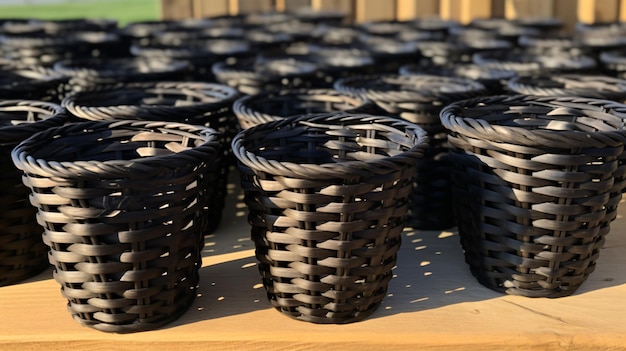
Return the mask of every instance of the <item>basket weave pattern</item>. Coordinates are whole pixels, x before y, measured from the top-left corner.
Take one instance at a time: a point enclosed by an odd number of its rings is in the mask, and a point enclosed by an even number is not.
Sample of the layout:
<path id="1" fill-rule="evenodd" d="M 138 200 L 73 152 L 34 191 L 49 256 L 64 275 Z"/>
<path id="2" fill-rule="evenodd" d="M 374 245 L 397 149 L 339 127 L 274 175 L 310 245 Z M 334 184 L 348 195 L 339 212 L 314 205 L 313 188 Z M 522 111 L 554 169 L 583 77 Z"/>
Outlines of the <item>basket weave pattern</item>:
<path id="1" fill-rule="evenodd" d="M 229 168 L 235 162 L 229 147 L 232 137 L 240 130 L 232 109 L 233 102 L 239 95 L 235 89 L 219 84 L 195 82 L 145 82 L 113 85 L 104 85 L 69 95 L 62 101 L 62 105 L 73 115 L 85 120 L 112 120 L 117 119 L 167 121 L 206 126 L 220 133 L 220 145 L 224 146 L 221 151 L 219 160 L 212 166 L 218 174 L 215 180 L 215 191 L 212 198 L 208 198 L 205 233 L 209 234 L 217 228 L 221 220 L 223 204 L 225 200 Z"/>
<path id="2" fill-rule="evenodd" d="M 483 285 L 510 294 L 534 297 L 556 297 L 570 295 L 582 284 L 593 270 L 614 214 L 609 213 L 621 198 L 620 185 L 616 185 L 614 177 L 624 145 L 624 105 L 603 100 L 561 97 L 500 96 L 467 100 L 450 105 L 441 112 L 442 123 L 451 131 L 450 141 L 456 151 L 449 153 L 454 165 L 453 180 L 456 218 L 466 259 L 472 272 Z"/>
<path id="3" fill-rule="evenodd" d="M 384 298 L 396 259 L 416 170 L 415 162 L 422 154 L 427 141 L 426 133 L 417 126 L 393 118 L 354 114 L 318 114 L 297 116 L 264 124 L 243 131 L 233 139 L 233 150 L 240 162 L 241 182 L 249 212 L 249 220 L 262 279 L 270 301 L 277 310 L 296 319 L 317 323 L 349 323 L 364 319 L 376 309 Z"/>
<path id="4" fill-rule="evenodd" d="M 21 141 L 40 131 L 61 125 L 67 121 L 67 116 L 64 110 L 56 104 L 25 100 L 2 100 L 0 104 L 0 168 L 0 185 L 2 192 L 0 198 L 0 220 L 2 224 L 0 232 L 0 286 L 10 285 L 35 275 L 49 266 L 46 253 L 47 249 L 41 239 L 42 228 L 38 224 L 35 217 L 36 209 L 32 207 L 28 201 L 29 189 L 22 184 L 21 172 L 15 168 L 11 160 L 11 151 Z"/>
<path id="5" fill-rule="evenodd" d="M 211 186 L 208 167 L 215 160 L 217 152 L 217 137 L 212 129 L 176 123 L 129 121 L 102 121 L 76 123 L 42 132 L 18 145 L 12 155 L 14 164 L 25 172 L 24 182 L 31 190 L 30 202 L 38 209 L 37 220 L 44 229 L 43 240 L 50 248 L 49 260 L 54 267 L 54 277 L 61 286 L 63 295 L 68 301 L 69 312 L 78 323 L 103 331 L 122 333 L 153 329 L 178 318 L 188 307 L 195 297 L 203 243 L 202 222 L 204 197 L 210 196 Z"/>
<path id="6" fill-rule="evenodd" d="M 375 102 L 378 106 L 389 113 L 416 124 L 429 133 L 429 145 L 423 158 L 418 161 L 418 176 L 416 180 L 415 189 L 411 195 L 411 204 L 409 212 L 409 225 L 419 229 L 439 229 L 451 227 L 455 221 L 450 210 L 452 203 L 450 167 L 447 157 L 448 151 L 447 132 L 438 118 L 441 108 L 451 102 L 484 94 L 485 90 L 483 85 L 467 79 L 428 75 L 411 76 L 385 75 L 384 76 L 347 78 L 335 82 L 336 90 L 352 93 Z"/>

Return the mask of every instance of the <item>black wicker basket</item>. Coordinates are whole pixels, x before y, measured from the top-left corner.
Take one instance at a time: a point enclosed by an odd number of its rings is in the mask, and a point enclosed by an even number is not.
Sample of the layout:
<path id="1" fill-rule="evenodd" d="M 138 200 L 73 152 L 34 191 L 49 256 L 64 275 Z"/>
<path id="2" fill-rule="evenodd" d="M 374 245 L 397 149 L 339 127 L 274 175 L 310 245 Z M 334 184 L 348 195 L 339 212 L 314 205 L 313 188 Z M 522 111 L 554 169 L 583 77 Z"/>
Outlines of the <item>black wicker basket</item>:
<path id="1" fill-rule="evenodd" d="M 439 120 L 439 113 L 444 106 L 452 102 L 485 94 L 485 86 L 470 79 L 429 75 L 413 75 L 409 76 L 391 75 L 348 78 L 339 80 L 335 84 L 336 89 L 361 96 L 372 101 L 388 113 L 418 125 L 429 133 L 430 141 L 425 156 L 418 161 L 419 171 L 414 191 L 411 196 L 411 205 L 408 222 L 410 226 L 420 229 L 442 229 L 454 226 L 454 219 L 451 211 L 450 166 L 447 156 L 448 151 L 447 132 Z"/>
<path id="2" fill-rule="evenodd" d="M 426 133 L 416 125 L 395 118 L 346 113 L 331 113 L 295 116 L 259 125 L 242 131 L 233 140 L 233 150 L 240 162 L 241 183 L 249 211 L 249 220 L 262 280 L 270 302 L 279 312 L 296 319 L 316 323 L 348 323 L 362 320 L 374 312 L 384 299 L 396 260 L 408 205 L 408 199 L 416 172 L 416 160 L 422 156 L 427 140 Z"/>
<path id="3" fill-rule="evenodd" d="M 189 62 L 179 60 L 157 59 L 149 59 L 137 57 L 128 57 L 126 58 L 88 58 L 57 61 L 53 66 L 54 71 L 63 76 L 71 77 L 69 83 L 73 91 L 78 91 L 87 89 L 101 85 L 129 82 L 179 81 L 185 78 L 189 71 Z"/>
<path id="4" fill-rule="evenodd" d="M 317 78 L 318 68 L 316 64 L 294 58 L 283 58 L 259 59 L 250 58 L 231 62 L 223 61 L 215 63 L 212 67 L 212 71 L 218 82 L 232 87 L 238 90 L 241 94 L 253 95 L 277 89 L 294 89 L 308 87 L 312 85 Z"/>
<path id="5" fill-rule="evenodd" d="M 614 216 L 607 214 L 607 206 L 622 196 L 613 180 L 624 146 L 626 105 L 610 101 L 572 97 L 540 97 L 516 95 L 476 98 L 454 103 L 444 108 L 441 113 L 442 124 L 450 131 L 449 139 L 453 147 L 450 156 L 453 166 L 454 210 L 466 260 L 473 274 L 481 284 L 500 292 L 531 297 L 557 297 L 570 295 L 583 283 L 594 268 Z"/>
<path id="6" fill-rule="evenodd" d="M 11 151 L 20 142 L 38 132 L 54 127 L 60 126 L 68 121 L 67 115 L 62 107 L 55 104 L 29 100 L 0 100 L 0 166 L 2 170 L 0 174 L 0 186 L 2 190 L 0 198 L 0 222 L 2 226 L 0 233 L 0 286 L 10 285 L 31 277 L 39 273 L 49 266 L 46 247 L 41 239 L 41 234 L 43 230 L 35 218 L 36 210 L 28 201 L 29 189 L 22 184 L 22 174 L 13 164 L 11 160 Z"/>
<path id="7" fill-rule="evenodd" d="M 59 104 L 64 96 L 69 92 L 70 88 L 69 77 L 58 73 L 50 68 L 37 65 L 25 65 L 11 60 L 0 66 L 0 99 L 24 99 L 44 101 Z"/>
<path id="8" fill-rule="evenodd" d="M 508 81 L 507 85 L 507 89 L 517 94 L 541 96 L 575 96 L 601 99 L 614 100 L 620 102 L 626 101 L 626 79 L 619 78 L 603 75 L 577 74 L 560 74 L 556 73 L 548 76 L 543 75 L 522 77 L 516 77 Z"/>
<path id="9" fill-rule="evenodd" d="M 240 130 L 231 106 L 239 95 L 235 89 L 220 84 L 195 82 L 144 82 L 101 86 L 68 95 L 61 103 L 73 115 L 84 120 L 105 120 L 122 119 L 178 122 L 209 127 L 220 133 L 221 155 L 213 165 L 218 176 L 214 181 L 216 190 L 207 205 L 205 234 L 211 233 L 217 228 L 220 222 L 226 194 L 230 166 L 234 164 L 235 160 L 230 148 L 232 137 Z"/>
<path id="10" fill-rule="evenodd" d="M 203 205 L 212 188 L 210 169 L 218 154 L 218 139 L 215 131 L 209 128 L 177 123 L 125 120 L 121 121 L 90 121 L 70 124 L 41 132 L 22 142 L 12 152 L 13 163 L 25 173 L 24 182 L 31 190 L 31 203 L 38 209 L 38 220 L 44 228 L 43 240 L 50 248 L 50 261 L 54 267 L 54 278 L 61 286 L 62 295 L 67 299 L 69 312 L 78 323 L 101 331 L 123 333 L 155 329 L 176 319 L 183 314 L 195 298 L 203 244 Z"/>
<path id="11" fill-rule="evenodd" d="M 329 112 L 356 112 L 374 114 L 385 114 L 385 111 L 377 107 L 372 101 L 356 95 L 331 89 L 288 89 L 269 91 L 254 95 L 241 97 L 234 102 L 233 109 L 241 128 L 246 129 L 264 123 L 295 115 Z"/>
<path id="12" fill-rule="evenodd" d="M 232 58 L 241 58 L 249 56 L 252 51 L 251 45 L 247 40 L 239 39 L 205 39 L 203 40 L 197 40 L 179 45 L 167 45 L 156 43 L 136 43 L 130 46 L 131 53 L 135 56 L 150 59 L 160 59 L 181 60 L 189 62 L 190 66 L 190 72 L 186 80 L 193 81 L 197 81 L 210 82 L 214 80 L 211 68 L 214 63 Z"/>
<path id="13" fill-rule="evenodd" d="M 468 63 L 458 63 L 445 66 L 433 66 L 418 64 L 409 64 L 401 66 L 397 72 L 401 75 L 437 75 L 470 79 L 481 83 L 487 90 L 486 95 L 498 95 L 506 93 L 505 89 L 510 79 L 517 76 L 516 71 L 494 67 L 484 66 Z"/>

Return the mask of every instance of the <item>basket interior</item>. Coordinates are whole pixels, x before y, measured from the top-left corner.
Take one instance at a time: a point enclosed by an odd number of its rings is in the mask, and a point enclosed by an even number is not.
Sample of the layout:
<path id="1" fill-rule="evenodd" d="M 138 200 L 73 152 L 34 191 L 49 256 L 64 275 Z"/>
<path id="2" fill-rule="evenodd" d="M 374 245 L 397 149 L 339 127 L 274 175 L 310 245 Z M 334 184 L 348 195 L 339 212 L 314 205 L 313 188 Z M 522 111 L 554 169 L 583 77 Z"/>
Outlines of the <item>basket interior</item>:
<path id="1" fill-rule="evenodd" d="M 133 160 L 138 158 L 171 155 L 190 149 L 203 143 L 203 138 L 195 138 L 184 132 L 169 131 L 165 133 L 157 130 L 127 128 L 129 129 L 107 129 L 91 130 L 87 129 L 81 133 L 48 139 L 39 141 L 40 147 L 33 147 L 31 156 L 38 159 L 53 160 L 59 162 L 98 161 L 104 162 L 109 161 Z"/>
<path id="2" fill-rule="evenodd" d="M 246 138 L 246 149 L 260 157 L 271 160 L 301 164 L 311 164 L 340 163 L 350 161 L 369 161 L 397 155 L 410 149 L 414 146 L 409 135 L 403 137 L 384 128 L 377 129 L 370 124 L 344 126 L 332 128 L 326 125 L 310 123 L 302 121 L 297 124 L 277 130 L 272 130 Z M 260 138 L 255 136 L 261 134 Z"/>
<path id="3" fill-rule="evenodd" d="M 345 95 L 335 95 L 319 91 L 310 91 L 305 93 L 299 94 L 285 93 L 287 94 L 274 94 L 248 99 L 245 105 L 251 110 L 270 115 L 285 117 L 294 115 L 338 111 L 344 111 L 356 108 L 363 105 L 363 100 Z"/>

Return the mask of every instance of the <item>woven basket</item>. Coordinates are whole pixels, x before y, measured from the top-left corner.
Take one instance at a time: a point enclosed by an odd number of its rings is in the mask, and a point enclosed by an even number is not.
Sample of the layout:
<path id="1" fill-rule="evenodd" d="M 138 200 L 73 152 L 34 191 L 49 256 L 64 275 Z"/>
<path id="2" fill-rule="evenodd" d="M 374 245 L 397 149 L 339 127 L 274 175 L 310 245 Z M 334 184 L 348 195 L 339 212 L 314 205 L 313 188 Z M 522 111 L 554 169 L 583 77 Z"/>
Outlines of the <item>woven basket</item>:
<path id="1" fill-rule="evenodd" d="M 75 123 L 41 132 L 19 144 L 12 153 L 13 163 L 25 173 L 24 183 L 32 190 L 31 203 L 38 209 L 37 220 L 45 229 L 43 240 L 50 248 L 50 261 L 54 267 L 54 278 L 61 286 L 62 295 L 68 300 L 68 311 L 78 323 L 101 331 L 124 333 L 155 329 L 178 318 L 190 305 L 195 297 L 203 243 L 203 205 L 212 188 L 210 169 L 217 156 L 219 146 L 215 130 L 208 128 L 177 123 L 125 120 Z"/>
<path id="2" fill-rule="evenodd" d="M 610 50 L 604 51 L 599 54 L 599 60 L 602 68 L 605 74 L 619 78 L 626 79 L 626 50 L 622 49 L 617 50 Z"/>
<path id="3" fill-rule="evenodd" d="M 36 133 L 52 127 L 60 126 L 68 120 L 65 110 L 60 106 L 55 104 L 26 100 L 0 100 L 0 166 L 2 170 L 0 174 L 0 186 L 3 190 L 0 197 L 0 222 L 2 226 L 0 232 L 0 286 L 10 285 L 31 277 L 49 267 L 45 246 L 41 239 L 42 229 L 37 222 L 35 216 L 36 211 L 28 201 L 29 189 L 23 185 L 21 172 L 15 168 L 11 160 L 11 151 L 18 143 Z"/>
<path id="4" fill-rule="evenodd" d="M 330 112 L 357 112 L 375 114 L 384 113 L 384 110 L 380 109 L 369 100 L 352 94 L 331 89 L 284 89 L 282 90 L 269 91 L 255 95 L 241 97 L 235 101 L 233 109 L 241 128 L 246 129 L 267 122 L 284 119 L 289 116 L 304 114 Z"/>
<path id="5" fill-rule="evenodd" d="M 233 150 L 240 162 L 241 182 L 249 212 L 249 221 L 263 283 L 269 300 L 279 312 L 296 319 L 316 323 L 348 323 L 362 320 L 375 311 L 385 296 L 396 260 L 416 168 L 416 160 L 421 157 L 428 136 L 421 128 L 395 118 L 343 113 L 295 116 L 246 129 L 233 139 Z"/>
<path id="6" fill-rule="evenodd" d="M 507 85 L 507 89 L 515 93 L 519 94 L 541 96 L 575 96 L 602 99 L 615 100 L 621 102 L 626 101 L 626 79 L 617 78 L 603 75 L 577 74 L 554 74 L 547 76 L 542 76 L 516 77 L 508 81 Z"/>
<path id="7" fill-rule="evenodd" d="M 69 77 L 60 74 L 49 68 L 36 65 L 24 65 L 11 60 L 5 64 L 0 66 L 0 99 L 23 99 L 44 101 L 58 104 L 69 90 Z"/>
<path id="8" fill-rule="evenodd" d="M 363 35 L 359 36 L 357 45 L 371 55 L 375 62 L 376 70 L 376 74 L 387 73 L 396 73 L 401 66 L 407 64 L 420 60 L 421 54 L 414 42 L 405 42 L 398 39 L 371 35 Z"/>
<path id="9" fill-rule="evenodd" d="M 195 82 L 144 82 L 102 86 L 69 95 L 61 102 L 73 116 L 88 120 L 107 120 L 118 119 L 164 121 L 184 123 L 209 127 L 220 133 L 221 154 L 218 160 L 213 166 L 219 175 L 215 183 L 215 190 L 207 205 L 205 234 L 212 233 L 220 224 L 226 193 L 230 166 L 236 162 L 230 148 L 232 137 L 240 130 L 232 110 L 232 105 L 239 94 L 232 88 L 219 84 Z"/>
<path id="10" fill-rule="evenodd" d="M 458 63 L 453 65 L 443 66 L 433 66 L 414 64 L 409 64 L 401 66 L 397 72 L 401 75 L 432 75 L 434 74 L 443 76 L 456 77 L 471 79 L 480 83 L 487 89 L 486 95 L 499 95 L 505 93 L 505 88 L 509 80 L 516 76 L 516 72 L 512 70 L 502 69 L 498 68 L 465 63 Z"/>
<path id="11" fill-rule="evenodd" d="M 338 80 L 335 84 L 337 90 L 354 94 L 373 101 L 388 113 L 417 124 L 428 132 L 430 137 L 429 146 L 423 158 L 418 161 L 419 171 L 414 191 L 411 195 L 411 204 L 408 222 L 410 226 L 420 229 L 439 229 L 448 228 L 454 225 L 454 219 L 451 211 L 450 166 L 447 156 L 448 151 L 447 132 L 439 120 L 439 113 L 442 107 L 452 102 L 484 94 L 485 90 L 484 86 L 472 80 L 460 78 L 428 75 L 402 76 L 397 75 L 386 75 L 382 76 L 358 77 Z"/>
<path id="12" fill-rule="evenodd" d="M 187 80 L 192 81 L 200 81 L 209 82 L 214 80 L 211 69 L 212 65 L 217 62 L 226 60 L 229 58 L 242 58 L 248 56 L 252 52 L 250 43 L 245 40 L 237 39 L 207 39 L 203 40 L 197 40 L 188 44 L 178 45 L 168 45 L 149 43 L 135 43 L 129 48 L 132 55 L 149 59 L 159 59 L 182 60 L 190 63 L 190 73 Z"/>
<path id="13" fill-rule="evenodd" d="M 309 45 L 307 53 L 313 61 L 319 66 L 321 75 L 317 82 L 320 84 L 316 87 L 325 88 L 330 88 L 337 79 L 363 75 L 373 74 L 377 68 L 375 60 L 369 52 L 355 48 L 351 46 L 343 47 L 339 47 L 324 45 Z"/>
<path id="14" fill-rule="evenodd" d="M 310 86 L 312 81 L 316 80 L 317 66 L 313 63 L 293 58 L 267 59 L 254 59 L 250 58 L 233 62 L 228 62 L 224 61 L 215 63 L 212 67 L 212 71 L 218 82 L 232 87 L 238 90 L 241 94 L 253 95 L 268 91 L 279 89 L 293 89 L 306 87 Z"/>
<path id="15" fill-rule="evenodd" d="M 489 52 L 481 52 L 473 55 L 472 60 L 476 64 L 515 70 L 519 76 L 543 74 L 551 74 L 556 72 L 563 73 L 583 73 L 592 72 L 597 69 L 597 62 L 593 57 L 581 55 L 576 55 L 566 52 L 551 53 L 550 55 L 544 54 L 535 54 L 528 52 L 509 52 L 505 53 Z"/>
<path id="16" fill-rule="evenodd" d="M 45 33 L 40 35 L 30 34 L 7 34 L 0 36 L 0 45 L 5 56 L 26 64 L 50 66 L 57 61 L 65 59 L 95 57 L 120 57 L 129 53 L 129 49 L 123 46 L 120 37 L 112 32 L 83 32 L 78 31 L 58 35 Z"/>
<path id="17" fill-rule="evenodd" d="M 101 59 L 97 58 L 66 60 L 56 62 L 53 66 L 54 71 L 61 75 L 71 77 L 70 82 L 73 91 L 85 90 L 98 85 L 128 82 L 173 81 L 178 81 L 183 79 L 188 72 L 189 68 L 189 62 L 177 60 L 156 59 L 134 58 L 130 58 L 115 58 Z"/>
<path id="18" fill-rule="evenodd" d="M 624 148 L 624 116 L 626 106 L 615 102 L 573 97 L 539 97 L 516 95 L 477 98 L 454 103 L 444 108 L 441 113 L 442 124 L 451 131 L 449 138 L 454 151 L 449 154 L 455 166 L 453 172 L 454 206 L 462 246 L 471 271 L 481 284 L 500 292 L 531 297 L 557 297 L 570 295 L 582 284 L 594 269 L 612 218 L 607 214 L 607 206 L 621 198 L 614 181 L 614 173 L 618 167 L 618 159 Z"/>

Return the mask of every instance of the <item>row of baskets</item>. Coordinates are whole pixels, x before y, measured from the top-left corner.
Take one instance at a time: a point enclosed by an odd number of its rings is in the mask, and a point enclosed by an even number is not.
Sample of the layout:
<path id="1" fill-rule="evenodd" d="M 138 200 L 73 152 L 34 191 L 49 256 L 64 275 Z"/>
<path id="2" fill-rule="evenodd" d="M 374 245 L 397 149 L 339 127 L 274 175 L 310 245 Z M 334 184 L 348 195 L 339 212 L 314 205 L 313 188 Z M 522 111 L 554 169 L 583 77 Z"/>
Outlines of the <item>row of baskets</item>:
<path id="1" fill-rule="evenodd" d="M 124 73 L 107 75 L 113 60 L 72 75 L 63 62 L 54 67 L 7 64 L 6 71 L 45 75 L 45 85 L 19 80 L 14 91 L 5 88 L 0 105 L 3 178 L 2 222 L 6 223 L 0 241 L 0 285 L 13 284 L 46 268 L 50 261 L 71 315 L 78 323 L 107 332 L 132 332 L 153 329 L 178 318 L 192 303 L 197 285 L 204 236 L 219 227 L 229 172 L 237 165 L 262 280 L 270 302 L 280 312 L 297 319 L 317 323 L 348 323 L 362 320 L 375 311 L 386 294 L 405 226 L 437 230 L 457 225 L 467 263 L 478 280 L 487 287 L 512 295 L 556 297 L 572 294 L 593 271 L 625 187 L 626 83 L 618 76 L 557 72 L 542 76 L 525 71 L 470 65 L 459 60 L 442 65 L 418 56 L 387 56 L 367 71 L 345 69 L 314 74 L 306 85 L 288 84 L 295 75 L 281 73 L 277 84 L 244 84 L 240 74 L 221 82 L 218 69 L 210 82 L 183 74 L 187 81 L 172 80 L 183 71 L 157 71 L 136 64 L 136 58 L 116 58 Z M 390 37 L 400 24 L 385 23 L 361 27 Z M 460 34 L 462 28 L 434 21 L 438 35 Z M 237 30 L 227 17 L 206 22 L 231 24 L 217 28 Z M 259 60 L 234 57 L 233 65 Z M 381 63 L 389 63 L 379 72 L 370 71 Z M 341 28 L 336 22 L 328 35 Z M 276 27 L 289 28 L 289 20 Z M 543 22 L 542 32 L 553 25 Z"/>
<path id="2" fill-rule="evenodd" d="M 216 227 L 223 207 L 225 180 L 232 155 L 236 157 L 261 275 L 271 303 L 285 315 L 316 323 L 345 323 L 361 320 L 377 309 L 385 295 L 408 216 L 420 208 L 413 198 L 429 191 L 429 182 L 420 180 L 428 164 L 447 169 L 448 189 L 454 209 L 453 223 L 457 224 L 468 264 L 482 285 L 514 295 L 558 297 L 572 294 L 592 272 L 617 209 L 624 186 L 625 105 L 613 101 L 574 97 L 540 97 L 514 95 L 481 97 L 449 103 L 441 113 L 441 125 L 448 130 L 450 145 L 445 158 L 430 158 L 429 133 L 416 124 L 396 117 L 353 110 L 291 116 L 247 128 L 232 137 L 231 148 L 225 149 L 223 135 L 210 127 L 187 123 L 130 119 L 68 121 L 67 111 L 49 102 L 3 101 L 4 114 L 22 113 L 32 120 L 2 129 L 15 137 L 38 132 L 24 140 L 4 141 L 5 149 L 6 184 L 3 189 L 14 189 L 3 216 L 8 224 L 3 233 L 3 284 L 44 270 L 46 251 L 72 315 L 79 323 L 104 331 L 127 332 L 152 329 L 178 318 L 194 300 L 205 234 Z"/>

